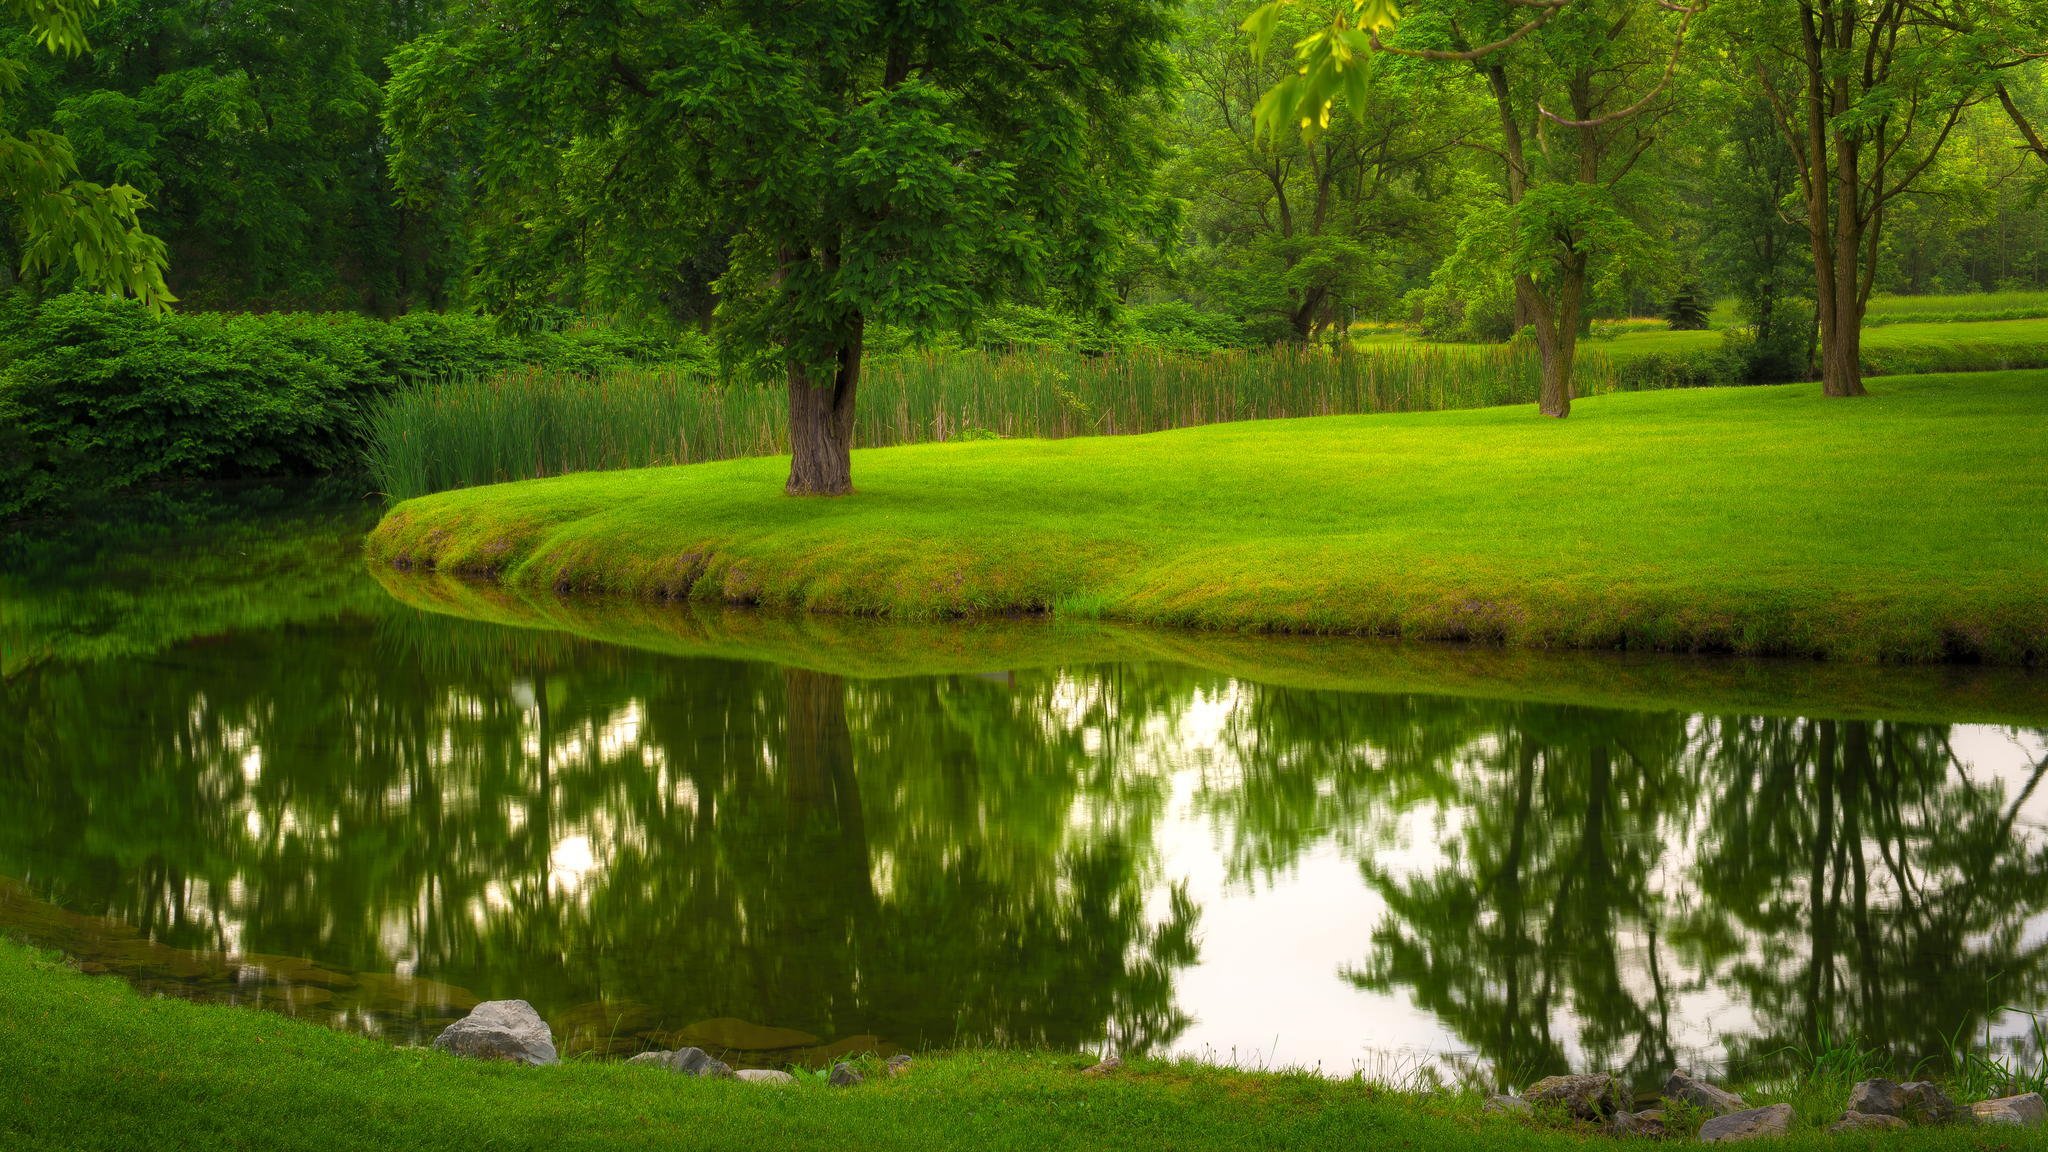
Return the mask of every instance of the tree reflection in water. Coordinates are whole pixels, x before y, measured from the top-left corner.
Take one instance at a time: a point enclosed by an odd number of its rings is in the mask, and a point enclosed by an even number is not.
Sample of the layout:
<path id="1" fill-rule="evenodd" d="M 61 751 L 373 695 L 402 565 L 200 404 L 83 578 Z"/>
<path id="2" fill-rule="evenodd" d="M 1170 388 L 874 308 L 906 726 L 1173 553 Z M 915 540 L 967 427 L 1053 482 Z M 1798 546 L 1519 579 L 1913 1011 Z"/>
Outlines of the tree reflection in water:
<path id="1" fill-rule="evenodd" d="M 1754 1072 L 1831 1036 L 1884 1045 L 1903 1069 L 1946 1052 L 1951 1037 L 1978 1034 L 2010 1004 L 2036 1009 L 2048 1002 L 2044 939 L 2028 922 L 2048 907 L 2048 844 L 2020 815 L 2048 767 L 2041 758 L 2016 783 L 1974 770 L 1953 751 L 1946 725 L 1615 712 L 1521 704 L 1255 690 L 1246 697 L 1228 738 L 1239 773 L 1203 801 L 1232 839 L 1233 867 L 1246 879 L 1269 878 L 1332 829 L 1387 905 L 1350 976 L 1364 990 L 1408 993 L 1472 1050 L 1487 1079 L 1511 1085 L 1567 1067 L 1611 1067 L 1648 1082 L 1678 1061 L 1735 1062 Z M 1419 826 L 1441 837 L 1436 860 L 1418 869 L 1383 863 L 1416 841 Z"/>
<path id="2" fill-rule="evenodd" d="M 1761 1062 L 1823 1034 L 1888 1044 L 1908 1064 L 2007 1004 L 2042 1006 L 2048 983 L 2035 917 L 2048 908 L 2048 847 L 2023 813 L 2048 763 L 2015 780 L 1970 768 L 1945 726 L 1603 710 L 1472 699 L 1367 695 L 1261 686 L 1177 667 L 1122 665 L 1027 673 L 856 681 L 798 668 L 656 656 L 538 633 L 399 614 L 215 634 L 148 658 L 44 659 L 0 680 L 0 869 L 35 896 L 0 903 L 15 928 L 118 959 L 133 975 L 233 999 L 265 973 L 291 987 L 290 1007 L 417 1039 L 481 996 L 531 998 L 580 1051 L 695 1040 L 780 1059 L 850 1046 L 991 1043 L 1169 1049 L 1191 1025 L 1174 985 L 1197 962 L 1198 910 L 1162 842 L 1176 781 L 1195 780 L 1193 808 L 1218 839 L 1237 893 L 1281 882 L 1313 851 L 1342 851 L 1385 911 L 1355 926 L 1346 993 L 1412 1000 L 1493 1079 L 1515 1082 L 1571 1066 L 1615 1067 L 1648 1079 L 1678 1060 Z M 51 902 L 128 926 L 103 934 Z"/>

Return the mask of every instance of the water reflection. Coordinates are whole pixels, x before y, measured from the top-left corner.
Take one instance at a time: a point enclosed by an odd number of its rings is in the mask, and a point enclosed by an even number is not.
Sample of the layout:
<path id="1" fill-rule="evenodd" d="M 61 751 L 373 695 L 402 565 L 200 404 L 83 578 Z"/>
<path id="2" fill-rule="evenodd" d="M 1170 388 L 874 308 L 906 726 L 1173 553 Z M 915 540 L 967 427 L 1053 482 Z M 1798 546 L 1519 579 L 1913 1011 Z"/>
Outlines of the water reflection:
<path id="1" fill-rule="evenodd" d="M 179 638 L 150 653 L 27 660 L 0 681 L 0 895 L 0 925 L 162 991 L 254 1003 L 410 1040 L 423 1039 L 479 998 L 521 995 L 543 1009 L 572 1053 L 698 1042 L 755 1063 L 964 1041 L 1189 1051 L 1348 1068 L 1380 1049 L 1420 1050 L 1487 1079 L 1513 1081 L 1571 1066 L 1623 1067 L 1647 1079 L 1675 1062 L 1760 1062 L 1824 1033 L 1888 1045 L 1903 1065 L 1939 1053 L 1959 1031 L 2025 1044 L 2006 1007 L 2048 1005 L 2047 743 L 2041 731 L 1928 724 L 1635 711 L 1279 687 L 1168 664 L 1083 665 L 1013 674 L 853 680 L 802 668 L 662 656 L 542 633 L 356 608 Z"/>

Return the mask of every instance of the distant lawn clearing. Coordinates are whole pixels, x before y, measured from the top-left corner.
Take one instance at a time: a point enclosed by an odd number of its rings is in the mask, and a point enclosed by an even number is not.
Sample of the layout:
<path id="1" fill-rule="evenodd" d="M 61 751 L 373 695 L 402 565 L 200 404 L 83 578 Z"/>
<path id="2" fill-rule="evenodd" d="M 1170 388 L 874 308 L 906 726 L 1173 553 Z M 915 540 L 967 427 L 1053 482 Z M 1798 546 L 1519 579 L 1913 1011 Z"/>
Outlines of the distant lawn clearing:
<path id="1" fill-rule="evenodd" d="M 1619 647 L 1917 661 L 1967 658 L 2022 664 L 2048 655 L 2048 371 L 1881 379 L 1868 400 L 1823 401 L 1816 385 L 1636 393 L 1582 400 L 1561 424 L 1523 408 L 1236 423 L 1137 437 L 956 443 L 859 452 L 854 497 L 828 501 L 787 499 L 779 491 L 787 462 L 774 458 L 565 477 L 441 493 L 397 505 L 371 537 L 370 553 L 381 561 L 491 575 L 518 586 L 909 617 L 1040 611 L 1202 627 L 1393 635 L 1556 647 Z"/>

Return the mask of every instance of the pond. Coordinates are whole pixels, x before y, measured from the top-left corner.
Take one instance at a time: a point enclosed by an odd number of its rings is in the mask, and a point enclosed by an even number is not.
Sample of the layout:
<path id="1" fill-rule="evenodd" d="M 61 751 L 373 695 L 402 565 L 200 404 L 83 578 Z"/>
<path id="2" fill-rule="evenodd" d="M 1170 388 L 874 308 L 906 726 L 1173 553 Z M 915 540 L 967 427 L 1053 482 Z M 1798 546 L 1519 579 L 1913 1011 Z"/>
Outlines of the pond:
<path id="1" fill-rule="evenodd" d="M 2041 1037 L 2025 1010 L 2048 1007 L 2048 713 L 2038 677 L 1964 670 L 1868 672 L 1662 659 L 1516 664 L 1490 689 L 1488 655 L 1357 644 L 1135 637 L 1028 622 L 960 629 L 737 623 L 711 644 L 645 606 L 577 606 L 571 631 L 527 626 L 507 598 L 467 619 L 409 606 L 462 589 L 392 594 L 355 557 L 372 511 L 246 496 L 106 530 L 10 544 L 0 598 L 0 929 L 162 994 L 256 1006 L 414 1044 L 486 998 L 530 999 L 571 1055 L 697 1044 L 753 1066 L 973 1043 L 1183 1054 L 1244 1065 L 1514 1083 L 1567 1068 L 1621 1068 L 1647 1082 L 1675 1063 L 1753 1069 L 1835 1038 L 1883 1048 L 1903 1067 L 1944 1056 L 1953 1042 L 2036 1057 Z"/>

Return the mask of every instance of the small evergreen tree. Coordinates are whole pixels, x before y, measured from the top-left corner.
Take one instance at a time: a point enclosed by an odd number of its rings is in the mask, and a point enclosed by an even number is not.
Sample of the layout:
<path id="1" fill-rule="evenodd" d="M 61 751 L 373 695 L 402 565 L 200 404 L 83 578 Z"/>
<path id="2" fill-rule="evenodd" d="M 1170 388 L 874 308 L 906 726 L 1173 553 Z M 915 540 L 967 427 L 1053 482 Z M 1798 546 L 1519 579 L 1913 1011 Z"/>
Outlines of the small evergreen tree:
<path id="1" fill-rule="evenodd" d="M 1701 331 L 1709 328 L 1708 313 L 1695 286 L 1689 283 L 1680 287 L 1663 313 L 1671 330 L 1681 331 Z"/>

